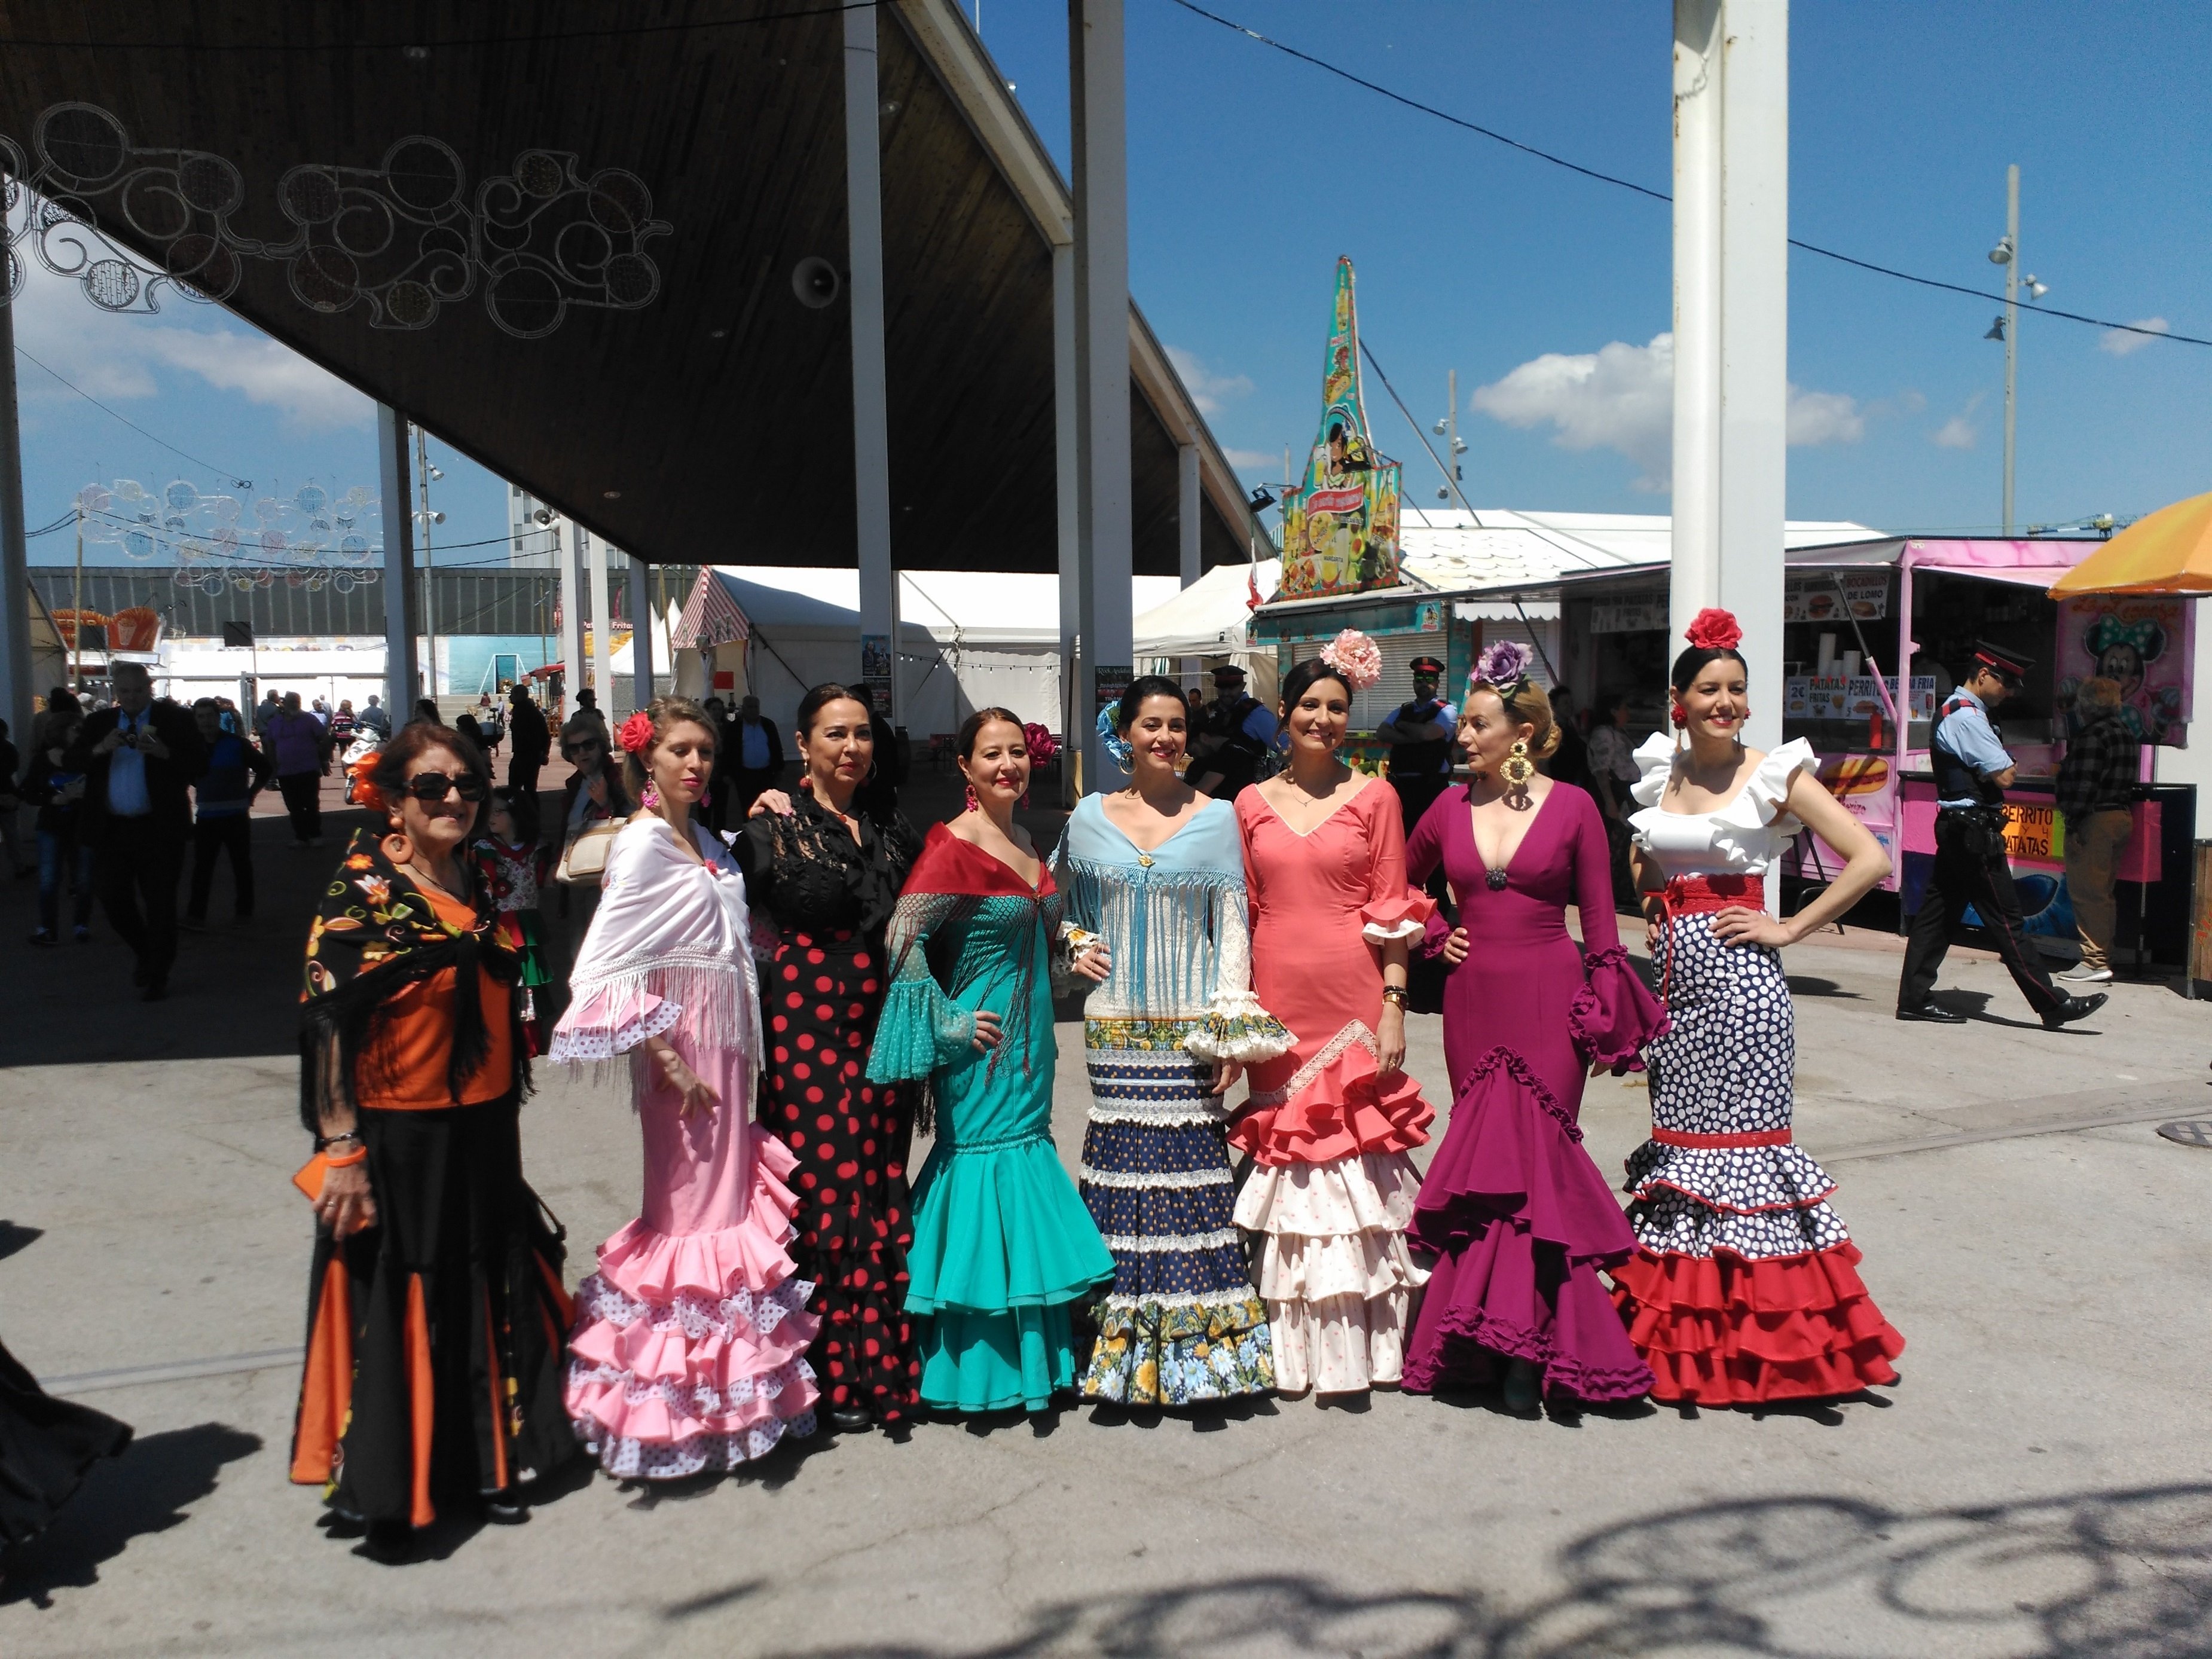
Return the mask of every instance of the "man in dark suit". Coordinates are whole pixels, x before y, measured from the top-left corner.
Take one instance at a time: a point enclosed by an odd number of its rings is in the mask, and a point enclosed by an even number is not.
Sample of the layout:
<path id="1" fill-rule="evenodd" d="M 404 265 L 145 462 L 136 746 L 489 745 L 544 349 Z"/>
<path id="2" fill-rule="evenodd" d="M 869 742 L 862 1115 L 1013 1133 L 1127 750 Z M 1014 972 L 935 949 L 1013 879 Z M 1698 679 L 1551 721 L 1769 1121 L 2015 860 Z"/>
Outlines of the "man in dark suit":
<path id="1" fill-rule="evenodd" d="M 115 663 L 110 673 L 117 705 L 87 718 L 64 760 L 67 769 L 84 773 L 87 784 L 79 823 L 95 855 L 95 885 L 111 925 L 137 957 L 134 980 L 149 1002 L 165 995 L 177 945 L 177 888 L 192 823 L 189 788 L 206 770 L 208 755 L 191 713 L 172 702 L 154 702 L 149 673 L 142 663 Z"/>
<path id="2" fill-rule="evenodd" d="M 526 687 L 518 683 L 510 693 L 511 715 L 507 728 L 511 742 L 508 785 L 519 793 L 535 796 L 539 772 L 550 757 L 552 735 L 544 714 L 532 700 Z"/>
<path id="3" fill-rule="evenodd" d="M 734 787 L 730 804 L 732 821 L 741 823 L 763 790 L 780 786 L 785 759 L 780 734 L 774 722 L 761 715 L 758 697 L 749 696 L 742 700 L 738 714 L 726 728 L 726 753 L 717 756 L 717 765 L 727 767 Z"/>

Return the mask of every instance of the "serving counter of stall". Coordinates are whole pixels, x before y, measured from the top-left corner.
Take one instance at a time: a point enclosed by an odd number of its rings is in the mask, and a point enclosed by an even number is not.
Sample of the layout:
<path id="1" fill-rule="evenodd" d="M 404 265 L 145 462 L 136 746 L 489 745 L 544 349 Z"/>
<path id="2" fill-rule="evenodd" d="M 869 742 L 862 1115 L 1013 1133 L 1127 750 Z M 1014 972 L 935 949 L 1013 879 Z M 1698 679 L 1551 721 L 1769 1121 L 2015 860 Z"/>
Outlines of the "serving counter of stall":
<path id="1" fill-rule="evenodd" d="M 2018 766 L 2007 839 L 2029 930 L 2068 952 L 2076 938 L 2064 881 L 2064 825 L 2054 805 L 2056 781 L 2081 681 L 2097 673 L 2120 684 L 2124 717 L 2144 745 L 2135 828 L 2121 869 L 2121 954 L 2166 963 L 2185 959 L 2196 790 L 2152 785 L 2154 747 L 2185 744 L 2193 689 L 2193 602 L 2179 598 L 2098 596 L 2053 602 L 2046 589 L 2100 542 L 1982 538 L 1893 538 L 1790 550 L 1786 556 L 1783 678 L 1784 740 L 1804 738 L 1821 758 L 1819 777 L 1890 853 L 1899 927 L 1917 908 L 1934 854 L 1935 787 L 1927 757 L 1936 716 L 1979 641 L 2032 661 L 2027 684 L 1997 714 L 2000 733 Z M 1632 736 L 1659 728 L 1671 648 L 1665 567 L 1562 583 L 1565 676 L 1599 708 L 1613 691 L 1629 696 Z M 1808 834 L 1799 841 L 1796 875 L 1817 884 L 1841 866 L 1836 854 Z"/>

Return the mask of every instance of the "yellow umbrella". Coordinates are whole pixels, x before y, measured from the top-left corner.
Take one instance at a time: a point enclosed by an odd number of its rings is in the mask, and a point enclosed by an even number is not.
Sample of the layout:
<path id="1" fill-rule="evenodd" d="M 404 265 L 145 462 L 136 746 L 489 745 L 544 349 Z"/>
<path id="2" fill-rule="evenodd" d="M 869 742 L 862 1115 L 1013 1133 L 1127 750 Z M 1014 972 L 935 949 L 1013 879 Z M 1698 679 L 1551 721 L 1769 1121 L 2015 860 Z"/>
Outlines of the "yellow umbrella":
<path id="1" fill-rule="evenodd" d="M 2171 504 L 2135 522 L 2076 565 L 2048 590 L 2054 599 L 2093 593 L 2186 594 L 2212 592 L 2212 492 Z"/>

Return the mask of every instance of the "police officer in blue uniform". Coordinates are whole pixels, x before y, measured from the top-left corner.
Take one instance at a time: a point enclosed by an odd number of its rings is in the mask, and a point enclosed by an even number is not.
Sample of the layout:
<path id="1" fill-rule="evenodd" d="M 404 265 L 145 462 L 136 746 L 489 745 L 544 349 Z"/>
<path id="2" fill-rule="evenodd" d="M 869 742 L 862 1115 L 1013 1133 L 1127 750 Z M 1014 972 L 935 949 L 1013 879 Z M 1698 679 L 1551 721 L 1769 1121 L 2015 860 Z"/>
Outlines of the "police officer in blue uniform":
<path id="1" fill-rule="evenodd" d="M 2005 854 L 2003 792 L 2014 780 L 2014 764 L 1994 729 L 1989 715 L 2020 687 L 2031 659 L 1984 641 L 1978 644 L 1967 679 L 1946 702 L 1934 734 L 1930 757 L 1938 793 L 1934 866 L 1911 927 L 1899 993 L 1899 1019 L 1963 1024 L 1966 1017 L 1933 1000 L 1932 990 L 1949 944 L 1970 902 L 1978 915 L 2016 983 L 2046 1028 L 2054 1030 L 2092 1013 L 2107 1000 L 2104 993 L 2077 999 L 2059 989 L 2026 941 L 2021 908 Z"/>
<path id="2" fill-rule="evenodd" d="M 1458 708 L 1439 695 L 1438 686 L 1445 671 L 1443 664 L 1433 656 L 1416 656 L 1409 665 L 1413 697 L 1400 706 L 1374 733 L 1377 740 L 1390 746 L 1389 781 L 1400 797 L 1405 833 L 1410 836 L 1431 803 L 1450 785 Z"/>

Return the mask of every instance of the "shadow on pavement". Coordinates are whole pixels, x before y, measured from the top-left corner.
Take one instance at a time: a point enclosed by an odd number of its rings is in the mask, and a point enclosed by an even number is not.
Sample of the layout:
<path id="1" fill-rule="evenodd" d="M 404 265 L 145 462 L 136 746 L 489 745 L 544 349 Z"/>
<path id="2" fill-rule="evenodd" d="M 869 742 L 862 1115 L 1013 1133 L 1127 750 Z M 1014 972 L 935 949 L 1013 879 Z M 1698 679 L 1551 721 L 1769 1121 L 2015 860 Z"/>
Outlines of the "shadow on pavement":
<path id="1" fill-rule="evenodd" d="M 43 1236 L 43 1229 L 18 1224 L 9 1220 L 0 1219 L 0 1260 L 4 1260 L 27 1248 Z"/>
<path id="2" fill-rule="evenodd" d="M 1033 1613 L 1029 1629 L 1004 1644 L 943 1648 L 894 1643 L 786 1650 L 811 1659 L 1021 1659 L 1046 1654 L 1179 1655 L 1221 1647 L 1313 1659 L 1355 1654 L 1371 1659 L 1567 1659 L 1567 1656 L 1691 1652 L 1797 1659 L 1864 1652 L 2027 1652 L 2091 1659 L 2156 1659 L 2212 1650 L 2212 1484 L 2076 1493 L 2018 1503 L 1908 1511 L 1833 1496 L 1745 1500 L 1673 1510 L 1594 1533 L 1565 1547 L 1557 1563 L 1570 1588 L 1523 1612 L 1507 1615 L 1478 1595 L 1413 1592 L 1366 1595 L 1338 1592 L 1309 1577 L 1264 1577 L 1049 1605 Z"/>
<path id="3" fill-rule="evenodd" d="M 119 1460 L 99 1464 L 48 1530 L 6 1556 L 0 1586 L 0 1606 L 27 1600 L 41 1608 L 50 1607 L 53 1589 L 88 1588 L 99 1582 L 100 1566 L 122 1553 L 136 1537 L 167 1530 L 186 1520 L 185 1509 L 215 1491 L 224 1465 L 251 1455 L 262 1448 L 260 1437 L 222 1424 L 210 1423 L 138 1437 Z"/>

